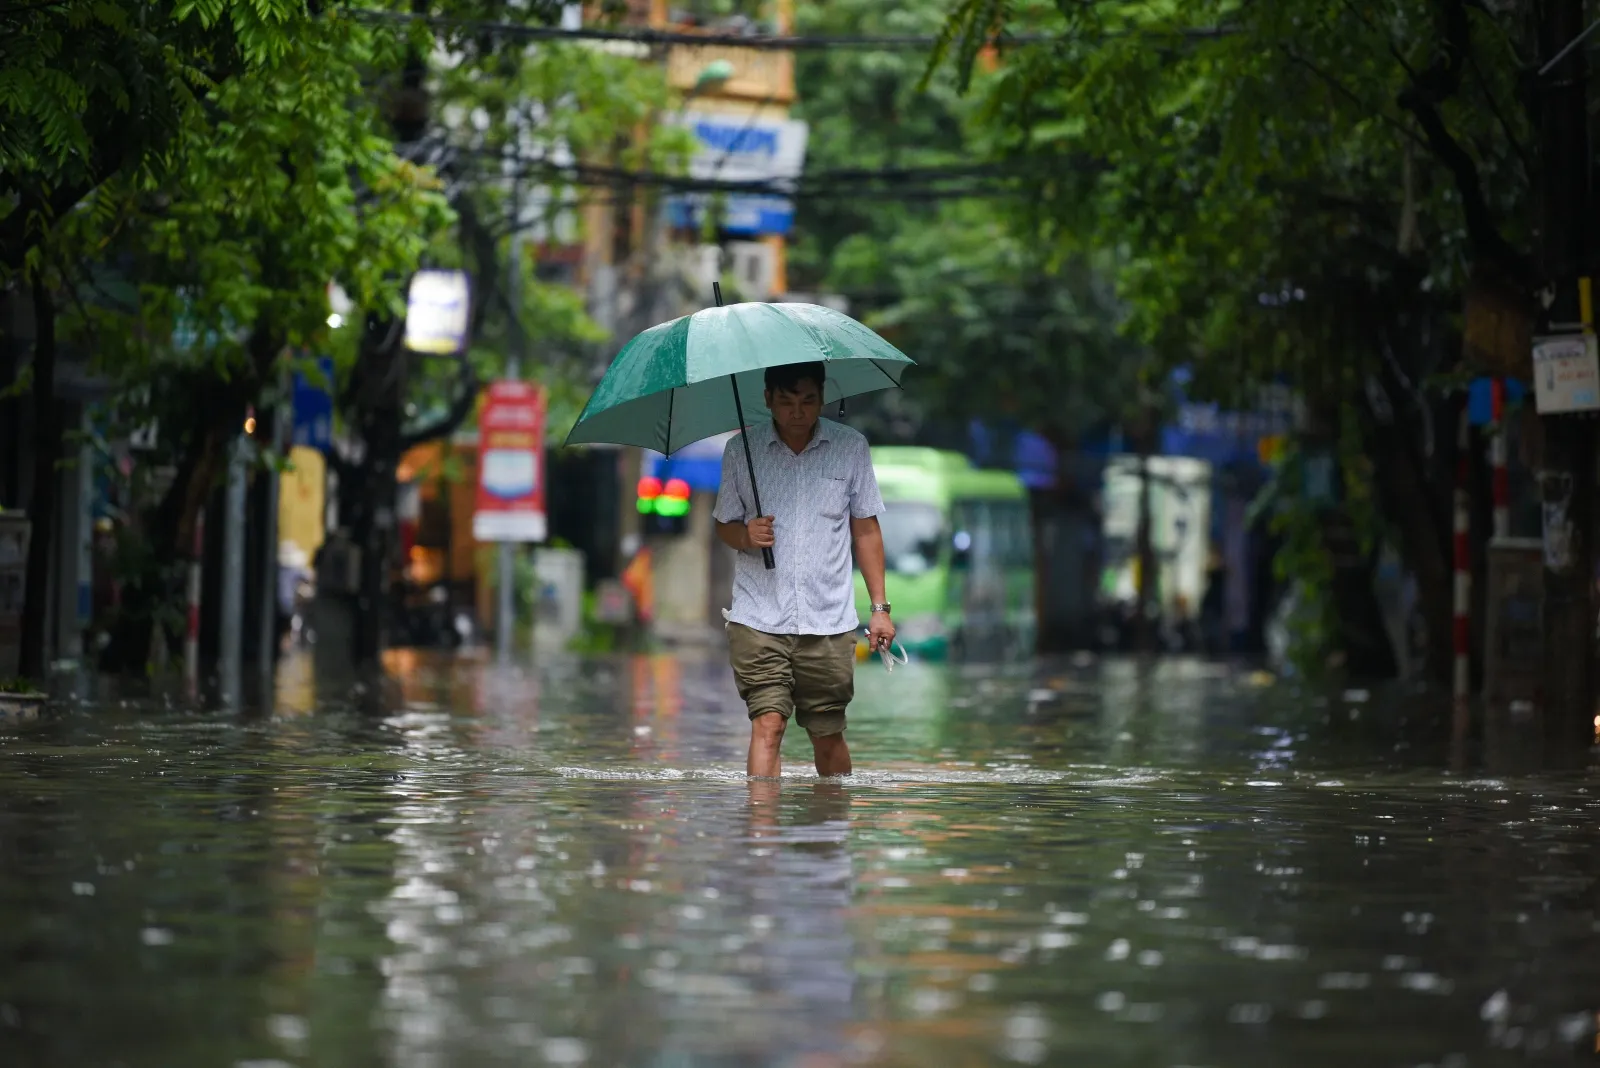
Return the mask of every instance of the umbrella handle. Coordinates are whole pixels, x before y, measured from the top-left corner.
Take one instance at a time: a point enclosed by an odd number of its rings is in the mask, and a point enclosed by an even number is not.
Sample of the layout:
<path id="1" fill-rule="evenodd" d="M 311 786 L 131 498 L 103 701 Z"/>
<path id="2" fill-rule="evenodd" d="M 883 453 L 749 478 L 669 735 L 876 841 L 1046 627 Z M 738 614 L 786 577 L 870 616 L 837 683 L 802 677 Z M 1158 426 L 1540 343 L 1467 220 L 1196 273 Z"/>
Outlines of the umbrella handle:
<path id="1" fill-rule="evenodd" d="M 736 375 L 731 375 L 730 379 L 733 391 L 742 444 L 744 448 L 756 514 L 759 516 L 763 514 L 748 437 Z M 763 547 L 761 551 L 765 570 L 775 570 L 775 559 L 772 547 Z M 722 307 L 722 296 L 719 282 L 713 282 L 714 296 L 718 307 Z"/>

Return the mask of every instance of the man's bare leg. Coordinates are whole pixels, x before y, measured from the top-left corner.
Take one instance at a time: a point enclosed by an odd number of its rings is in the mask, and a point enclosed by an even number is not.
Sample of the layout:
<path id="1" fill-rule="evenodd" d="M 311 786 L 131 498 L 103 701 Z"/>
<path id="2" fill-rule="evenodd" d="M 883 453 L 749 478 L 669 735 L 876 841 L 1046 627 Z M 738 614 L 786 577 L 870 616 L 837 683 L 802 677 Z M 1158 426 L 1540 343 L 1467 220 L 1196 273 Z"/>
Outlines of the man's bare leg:
<path id="1" fill-rule="evenodd" d="M 818 775 L 825 778 L 851 775 L 853 770 L 851 758 L 843 732 L 837 734 L 825 735 L 810 735 L 814 750 L 815 765 Z"/>
<path id="2" fill-rule="evenodd" d="M 747 774 L 753 777 L 778 778 L 781 773 L 781 745 L 787 721 L 783 715 L 771 711 L 758 716 L 750 722 L 752 730 L 747 762 Z"/>
<path id="3" fill-rule="evenodd" d="M 749 815 L 751 838 L 767 837 L 776 832 L 778 824 L 778 812 L 782 783 L 777 779 L 751 778 L 747 780 L 750 806 Z"/>

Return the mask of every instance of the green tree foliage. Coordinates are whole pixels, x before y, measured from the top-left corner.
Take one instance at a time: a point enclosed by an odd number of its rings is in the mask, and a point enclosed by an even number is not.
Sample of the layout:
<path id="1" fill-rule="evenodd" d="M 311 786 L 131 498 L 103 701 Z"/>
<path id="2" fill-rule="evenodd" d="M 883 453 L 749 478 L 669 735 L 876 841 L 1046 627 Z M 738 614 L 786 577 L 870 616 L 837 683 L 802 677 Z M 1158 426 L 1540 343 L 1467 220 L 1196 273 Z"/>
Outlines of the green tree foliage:
<path id="1" fill-rule="evenodd" d="M 357 521 L 370 527 L 392 502 L 392 470 L 405 446 L 447 432 L 470 415 L 481 379 L 499 373 L 518 324 L 527 354 L 566 400 L 587 381 L 576 355 L 601 337 L 577 294 L 524 263 L 514 292 L 504 286 L 514 230 L 526 231 L 530 244 L 577 242 L 578 161 L 602 156 L 626 168 L 669 167 L 682 156 L 680 133 L 640 141 L 633 136 L 669 99 L 659 70 L 582 43 L 529 42 L 514 33 L 484 34 L 480 20 L 504 16 L 500 6 L 461 0 L 419 14 L 411 3 L 305 4 L 265 0 L 32 5 L 0 12 L 7 34 L 0 44 L 0 249 L 8 266 L 30 265 L 45 297 L 59 296 L 62 343 L 87 348 L 99 371 L 123 390 L 113 434 L 156 419 L 159 443 L 139 467 L 173 474 L 148 497 L 131 492 L 119 559 L 142 562 L 124 578 L 124 610 L 112 667 L 140 667 L 152 624 L 167 617 L 180 589 L 174 563 L 189 553 L 192 527 L 252 406 L 263 412 L 276 399 L 286 353 L 332 353 L 340 411 L 360 446 L 341 470 L 387 472 L 358 491 Z M 466 267 L 477 285 L 476 345 L 465 359 L 438 361 L 407 355 L 399 344 L 405 285 L 425 265 Z M 355 305 L 347 329 L 329 315 L 328 283 L 337 282 Z M 562 5 L 544 2 L 521 12 L 534 22 L 554 22 Z M 519 174 L 525 211 L 507 211 L 508 175 Z"/>
<path id="2" fill-rule="evenodd" d="M 977 108 L 947 69 L 922 82 L 927 57 L 915 52 L 841 50 L 803 54 L 798 61 L 798 114 L 811 124 L 807 167 L 823 173 L 856 170 L 881 173 L 882 181 L 840 188 L 812 187 L 802 206 L 791 269 L 797 289 L 824 288 L 848 295 L 856 312 L 887 333 L 920 363 L 906 394 L 926 415 L 959 427 L 972 417 L 1003 420 L 1044 433 L 1069 449 L 1084 432 L 1126 415 L 1137 403 L 1141 349 L 1117 335 L 1123 310 L 1104 278 L 1104 254 L 1060 255 L 1021 234 L 1016 197 L 1024 190 L 1006 167 L 984 159 L 987 139 Z M 936 1 L 890 6 L 859 0 L 800 5 L 796 17 L 802 32 L 883 35 L 932 35 L 942 27 L 947 8 Z"/>
<path id="3" fill-rule="evenodd" d="M 948 28 L 961 71 L 973 71 L 979 48 L 1001 30 L 1048 34 L 1050 43 L 1010 48 L 983 96 L 997 156 L 1033 164 L 1037 233 L 1058 247 L 1127 249 L 1118 284 L 1136 330 L 1174 361 L 1202 353 L 1214 384 L 1243 383 L 1280 370 L 1320 384 L 1334 362 L 1359 368 L 1379 355 L 1371 332 L 1346 317 L 1356 303 L 1379 300 L 1428 314 L 1453 309 L 1474 264 L 1527 281 L 1525 209 L 1528 190 L 1527 125 L 1516 103 L 1515 80 L 1521 61 L 1516 24 L 1463 0 L 1393 0 L 1378 5 L 1319 0 L 1267 5 L 1197 0 L 1159 4 L 963 1 Z M 1360 380 L 1340 373 L 1329 386 Z"/>
<path id="4" fill-rule="evenodd" d="M 1141 395 L 1136 382 L 1144 351 L 1117 331 L 1122 312 L 1106 276 L 1076 257 L 1051 270 L 988 203 L 968 201 L 943 205 L 933 226 L 909 226 L 879 245 L 849 240 L 834 257 L 833 276 L 847 293 L 889 289 L 897 299 L 871 316 L 875 325 L 920 360 L 912 388 L 931 414 L 960 424 L 974 417 L 1008 421 L 1040 432 L 1069 451 L 1084 433 L 1133 414 Z"/>
<path id="5" fill-rule="evenodd" d="M 171 149 L 195 109 L 217 85 L 242 72 L 275 64 L 306 19 L 302 6 L 275 0 L 166 0 L 64 0 L 52 3 L 17 3 L 0 10 L 0 267 L 16 271 L 44 239 L 52 224 L 100 185 L 119 173 L 159 175 L 171 168 Z"/>
<path id="6" fill-rule="evenodd" d="M 591 384 L 595 347 L 609 338 L 585 312 L 583 298 L 561 272 L 548 277 L 538 269 L 540 250 L 570 246 L 581 241 L 583 204 L 598 202 L 609 208 L 630 205 L 634 189 L 596 188 L 585 166 L 605 166 L 618 170 L 671 172 L 682 168 L 691 144 L 687 132 L 657 121 L 675 102 L 659 67 L 582 42 L 542 41 L 531 45 L 512 36 L 484 37 L 466 28 L 444 27 L 439 43 L 450 60 L 429 73 L 432 120 L 419 154 L 435 160 L 457 213 L 454 228 L 429 251 L 439 263 L 467 268 L 474 282 L 474 349 L 467 367 L 474 383 L 503 373 L 508 357 L 520 348 L 524 360 L 519 373 L 542 381 L 552 391 L 551 434 L 563 436 L 585 401 Z M 434 365 L 417 378 L 416 403 L 435 417 L 418 421 L 407 439 L 412 442 L 460 420 L 464 411 L 440 409 L 440 396 L 464 396 L 465 377 L 441 393 L 441 368 Z M 516 246 L 522 248 L 514 292 L 508 291 L 508 262 Z M 555 6 L 544 16 L 551 21 L 560 14 Z"/>
<path id="7" fill-rule="evenodd" d="M 1450 416 L 1423 384 L 1459 367 L 1461 297 L 1470 285 L 1501 293 L 1512 306 L 1531 295 L 1529 206 L 1532 163 L 1522 75 L 1534 53 L 1527 6 L 1452 0 L 1307 0 L 1262 5 L 1223 0 L 1084 3 L 1042 0 L 958 0 L 933 72 L 977 73 L 984 50 L 999 40 L 1000 69 L 979 88 L 994 155 L 1026 173 L 1033 207 L 1028 232 L 1060 256 L 1095 248 L 1120 251 L 1117 290 L 1130 312 L 1130 329 L 1168 363 L 1193 362 L 1198 390 L 1224 402 L 1246 403 L 1264 380 L 1286 380 L 1306 397 L 1316 448 L 1347 440 L 1344 423 L 1355 420 L 1386 530 L 1395 531 L 1425 595 L 1436 671 L 1443 665 L 1448 642 L 1448 435 L 1434 429 Z M 1025 34 L 1044 38 L 1036 43 L 1006 44 Z"/>
<path id="8" fill-rule="evenodd" d="M 96 369 L 136 401 L 118 406 L 125 426 L 154 419 L 160 429 L 155 452 L 141 458 L 174 474 L 157 501 L 131 501 L 118 558 L 147 565 L 126 575 L 122 617 L 113 622 L 112 667 L 142 665 L 150 628 L 179 590 L 175 565 L 191 549 L 193 524 L 220 476 L 249 409 L 270 402 L 282 377 L 284 353 L 319 349 L 329 334 L 327 283 L 337 278 L 361 307 L 398 311 L 405 280 L 450 214 L 434 174 L 397 156 L 368 83 L 403 54 L 405 28 L 363 20 L 338 7 L 316 14 L 287 6 L 271 15 L 277 38 L 250 37 L 249 60 L 177 112 L 177 128 L 161 151 L 160 166 L 125 167 L 96 186 L 40 247 L 43 262 L 72 299 L 64 310 L 63 338 L 92 352 Z M 225 5 L 202 5 L 197 18 L 215 20 L 230 15 Z"/>

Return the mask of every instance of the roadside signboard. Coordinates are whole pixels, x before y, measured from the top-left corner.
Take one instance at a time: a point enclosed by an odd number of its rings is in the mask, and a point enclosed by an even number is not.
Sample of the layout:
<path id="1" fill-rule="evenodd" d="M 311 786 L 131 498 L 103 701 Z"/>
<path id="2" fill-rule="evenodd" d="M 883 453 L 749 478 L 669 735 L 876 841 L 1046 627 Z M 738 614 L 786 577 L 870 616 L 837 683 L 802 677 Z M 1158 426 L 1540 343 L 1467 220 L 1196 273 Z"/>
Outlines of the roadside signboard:
<path id="1" fill-rule="evenodd" d="M 291 390 L 293 417 L 292 445 L 311 448 L 326 454 L 332 450 L 333 399 L 331 389 L 333 378 L 333 363 L 330 357 L 316 357 L 316 370 L 309 375 L 305 369 L 297 369 L 293 372 Z"/>
<path id="2" fill-rule="evenodd" d="M 1539 414 L 1552 414 L 1600 410 L 1600 348 L 1594 334 L 1585 332 L 1536 338 L 1533 348 L 1533 371 L 1536 409 Z"/>
<path id="3" fill-rule="evenodd" d="M 458 270 L 421 270 L 414 275 L 409 286 L 405 330 L 405 345 L 410 351 L 438 355 L 447 355 L 460 352 L 466 343 L 469 319 L 469 285 L 466 273 Z"/>
<path id="4" fill-rule="evenodd" d="M 546 396 L 543 388 L 528 382 L 502 381 L 491 384 L 479 418 L 478 486 L 473 528 L 475 540 L 486 542 L 540 542 L 547 536 L 543 441 L 546 421 Z"/>

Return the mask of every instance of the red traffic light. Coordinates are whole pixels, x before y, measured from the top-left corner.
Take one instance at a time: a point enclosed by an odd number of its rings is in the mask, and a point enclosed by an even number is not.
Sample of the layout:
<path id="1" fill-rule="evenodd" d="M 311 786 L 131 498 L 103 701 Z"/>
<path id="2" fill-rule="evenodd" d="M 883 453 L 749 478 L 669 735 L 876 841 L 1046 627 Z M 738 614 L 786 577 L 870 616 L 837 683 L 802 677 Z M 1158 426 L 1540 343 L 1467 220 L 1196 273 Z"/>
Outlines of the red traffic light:
<path id="1" fill-rule="evenodd" d="M 691 492 L 690 488 L 686 481 L 678 478 L 673 478 L 666 482 L 665 487 L 661 492 L 668 498 L 683 500 L 689 499 Z"/>
<path id="2" fill-rule="evenodd" d="M 639 478 L 637 485 L 637 496 L 642 499 L 653 499 L 661 495 L 663 488 L 661 480 L 650 476 Z"/>

